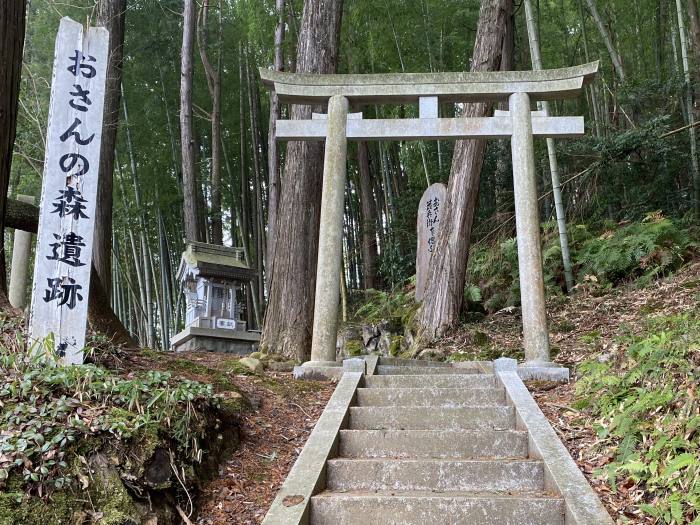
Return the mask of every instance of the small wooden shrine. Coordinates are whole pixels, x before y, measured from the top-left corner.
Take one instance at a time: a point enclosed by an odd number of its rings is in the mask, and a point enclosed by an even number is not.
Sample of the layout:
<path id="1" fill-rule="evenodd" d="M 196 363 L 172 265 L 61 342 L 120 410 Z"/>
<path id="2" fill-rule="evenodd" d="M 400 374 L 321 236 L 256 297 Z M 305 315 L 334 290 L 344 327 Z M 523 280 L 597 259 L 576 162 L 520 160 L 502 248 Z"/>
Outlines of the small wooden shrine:
<path id="1" fill-rule="evenodd" d="M 175 351 L 215 351 L 241 354 L 250 353 L 260 340 L 260 333 L 248 330 L 246 299 L 250 283 L 257 275 L 256 271 L 249 268 L 245 262 L 242 248 L 234 248 L 189 241 L 182 257 L 177 276 L 182 285 L 186 306 L 185 329 L 172 338 L 171 345 Z"/>

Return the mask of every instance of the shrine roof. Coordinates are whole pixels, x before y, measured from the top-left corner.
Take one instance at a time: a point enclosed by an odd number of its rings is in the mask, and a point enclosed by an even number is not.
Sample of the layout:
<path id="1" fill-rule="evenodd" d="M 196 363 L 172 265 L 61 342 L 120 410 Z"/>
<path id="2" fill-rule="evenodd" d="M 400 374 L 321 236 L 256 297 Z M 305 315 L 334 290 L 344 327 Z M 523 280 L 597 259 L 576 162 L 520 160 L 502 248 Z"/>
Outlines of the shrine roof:
<path id="1" fill-rule="evenodd" d="M 193 270 L 198 275 L 204 277 L 212 277 L 248 281 L 257 275 L 256 271 L 249 268 L 244 259 L 244 253 L 242 248 L 221 246 L 197 242 L 188 242 L 186 249 L 182 256 L 178 278 L 182 278 L 187 267 Z"/>
<path id="2" fill-rule="evenodd" d="M 281 101 L 300 104 L 326 102 L 331 96 L 342 95 L 355 102 L 374 103 L 391 103 L 416 102 L 420 97 L 435 96 L 446 102 L 464 102 L 480 100 L 503 100 L 517 92 L 524 92 L 539 100 L 570 98 L 578 95 L 585 83 L 592 81 L 598 71 L 599 65 L 597 61 L 582 65 L 564 68 L 533 71 L 463 72 L 427 73 L 353 74 L 305 74 L 281 72 L 260 68 L 260 75 L 264 85 L 277 93 Z"/>

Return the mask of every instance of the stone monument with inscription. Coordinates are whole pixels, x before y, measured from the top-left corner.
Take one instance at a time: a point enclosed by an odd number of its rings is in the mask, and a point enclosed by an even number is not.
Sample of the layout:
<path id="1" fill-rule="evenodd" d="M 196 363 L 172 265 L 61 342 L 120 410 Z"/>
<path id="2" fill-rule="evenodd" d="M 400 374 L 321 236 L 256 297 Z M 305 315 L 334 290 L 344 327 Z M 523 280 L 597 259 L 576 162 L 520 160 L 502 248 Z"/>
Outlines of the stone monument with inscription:
<path id="1" fill-rule="evenodd" d="M 415 297 L 417 302 L 422 300 L 427 283 L 431 258 L 436 245 L 442 209 L 447 193 L 447 187 L 441 183 L 435 183 L 428 187 L 422 197 L 419 204 L 417 222 L 416 281 Z"/>

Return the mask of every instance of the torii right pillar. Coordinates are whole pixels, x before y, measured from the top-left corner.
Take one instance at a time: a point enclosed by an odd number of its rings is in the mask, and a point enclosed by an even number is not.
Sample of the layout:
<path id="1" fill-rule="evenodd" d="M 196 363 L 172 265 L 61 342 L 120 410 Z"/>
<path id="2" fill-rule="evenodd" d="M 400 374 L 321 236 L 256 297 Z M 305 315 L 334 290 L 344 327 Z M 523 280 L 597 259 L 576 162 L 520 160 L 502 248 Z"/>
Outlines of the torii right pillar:
<path id="1" fill-rule="evenodd" d="M 540 224 L 539 215 L 530 98 L 527 93 L 515 93 L 510 96 L 509 102 L 510 116 L 512 120 L 512 137 L 511 141 L 512 153 L 517 240 L 525 363 L 521 366 L 530 367 L 544 367 L 553 366 L 550 360 L 549 340 L 546 311 L 541 249 Z"/>

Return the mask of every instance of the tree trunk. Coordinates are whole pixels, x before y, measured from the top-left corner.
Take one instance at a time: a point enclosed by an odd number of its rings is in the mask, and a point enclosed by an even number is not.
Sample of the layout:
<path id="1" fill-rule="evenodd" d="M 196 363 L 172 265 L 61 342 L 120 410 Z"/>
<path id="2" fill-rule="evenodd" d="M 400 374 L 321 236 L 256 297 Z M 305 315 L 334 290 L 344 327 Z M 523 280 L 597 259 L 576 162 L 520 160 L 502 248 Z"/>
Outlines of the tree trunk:
<path id="1" fill-rule="evenodd" d="M 266 274 L 268 283 L 272 277 L 276 237 L 277 217 L 280 182 L 280 162 L 276 138 L 276 122 L 281 116 L 281 109 L 278 97 L 273 90 L 270 94 L 270 111 L 268 137 L 268 217 Z M 284 70 L 284 60 L 283 45 L 285 30 L 284 12 L 285 0 L 276 0 L 277 23 L 275 33 L 275 47 L 274 70 L 279 71 Z"/>
<path id="2" fill-rule="evenodd" d="M 281 192 L 286 198 L 280 200 L 276 230 L 277 239 L 275 248 L 274 273 L 269 284 L 269 301 L 264 324 L 262 347 L 271 352 L 295 357 L 306 362 L 310 353 L 320 214 L 320 190 L 322 179 L 324 144 L 312 142 L 291 142 L 288 146 Z M 297 71 L 301 73 L 333 73 L 337 70 L 343 0 L 306 0 L 304 8 L 297 52 Z M 293 106 L 291 113 L 292 119 L 311 119 L 312 108 L 308 106 Z M 306 245 L 300 250 L 300 241 Z"/>
<path id="3" fill-rule="evenodd" d="M 481 171 L 484 159 L 485 140 L 463 140 L 456 143 L 446 199 L 442 214 L 436 249 L 431 261 L 429 277 L 419 319 L 421 340 L 427 341 L 444 334 L 446 330 L 457 324 L 463 300 L 463 293 L 472 226 L 477 198 Z M 482 0 L 472 62 L 471 71 L 496 71 L 500 67 L 507 17 L 511 15 L 509 10 L 510 0 Z M 467 105 L 463 117 L 485 117 L 490 109 L 490 103 L 479 102 Z"/>
<path id="4" fill-rule="evenodd" d="M 198 193 L 195 169 L 195 157 L 192 118 L 192 95 L 193 73 L 194 40 L 196 19 L 195 0 L 184 0 L 183 15 L 183 34 L 181 54 L 180 116 L 182 161 L 183 193 L 183 207 L 185 223 L 185 234 L 188 241 L 202 241 L 198 201 L 197 197 Z"/>
<path id="5" fill-rule="evenodd" d="M 696 219 L 700 219 L 700 168 L 697 155 L 697 142 L 694 115 L 692 89 L 688 53 L 688 46 L 682 6 L 681 0 L 676 0 L 677 14 L 685 84 L 686 104 L 689 130 L 691 166 L 692 170 L 693 198 L 693 208 Z"/>
<path id="6" fill-rule="evenodd" d="M 254 172 L 253 183 L 255 198 L 255 213 L 253 219 L 255 236 L 254 240 L 255 244 L 256 264 L 258 275 L 256 291 L 258 296 L 257 300 L 259 311 L 264 310 L 264 266 L 266 262 L 266 243 L 264 233 L 264 211 L 262 193 L 262 182 L 264 178 L 264 160 L 261 155 L 262 145 L 262 136 L 259 129 L 258 120 L 258 110 L 257 87 L 255 83 L 255 77 L 249 63 L 249 53 L 246 53 L 246 72 L 248 99 L 253 150 L 253 168 Z M 259 328 L 259 317 L 256 322 Z"/>
<path id="7" fill-rule="evenodd" d="M 599 31 L 608 51 L 616 73 L 621 83 L 624 83 L 626 79 L 626 75 L 623 67 L 621 58 L 618 52 L 614 46 L 610 35 L 598 11 L 594 0 L 586 0 L 589 9 Z"/>
<path id="8" fill-rule="evenodd" d="M 93 262 L 106 296 L 110 297 L 112 292 L 111 265 L 113 194 L 113 175 L 121 93 L 122 68 L 126 4 L 126 0 L 98 0 L 96 8 L 97 25 L 109 29 L 109 58 L 107 68 L 104 104 L 104 115 L 100 153 L 99 176 L 97 199 L 100 205 L 96 207 L 93 252 Z"/>
<path id="9" fill-rule="evenodd" d="M 562 194 L 558 161 L 555 144 L 553 138 L 547 138 L 546 140 L 552 185 L 552 191 L 554 199 L 564 273 L 567 291 L 572 291 L 574 283 L 566 222 L 566 212 Z M 533 70 L 539 70 L 543 68 L 540 52 L 539 35 L 538 27 L 535 23 L 531 0 L 523 0 L 525 9 L 528 36 Z M 538 103 L 539 109 L 544 111 L 548 116 L 550 113 L 548 101 L 542 101 Z"/>
<path id="10" fill-rule="evenodd" d="M 362 255 L 364 282 L 364 289 L 377 289 L 376 265 L 377 255 L 377 225 L 376 208 L 373 194 L 367 142 L 358 142 L 358 166 L 360 201 L 362 213 Z"/>
<path id="11" fill-rule="evenodd" d="M 698 16 L 697 0 L 687 0 L 687 7 L 689 22 L 689 28 L 690 40 L 692 44 L 691 48 L 694 56 L 694 66 L 693 70 L 694 76 L 694 83 L 693 92 L 696 93 L 698 88 L 700 88 L 700 20 Z M 695 100 L 694 108 L 695 120 L 697 121 L 700 117 L 700 108 Z"/>
<path id="12" fill-rule="evenodd" d="M 222 37 L 223 33 L 221 13 L 222 5 L 219 1 L 219 18 L 218 41 L 219 51 L 217 68 L 213 66 L 207 54 L 207 23 L 209 7 L 209 0 L 204 0 L 200 11 L 197 34 L 199 52 L 205 73 L 208 87 L 212 101 L 212 108 L 210 116 L 211 122 L 211 205 L 210 213 L 211 227 L 211 244 L 223 245 L 223 227 L 221 203 L 222 199 L 221 184 L 221 69 Z"/>
<path id="13" fill-rule="evenodd" d="M 3 249 L 0 255 L 0 309 L 11 307 L 7 298 L 7 281 L 4 244 L 5 232 L 5 216 L 14 143 L 16 130 L 25 27 L 26 4 L 24 0 L 7 0 L 0 11 L 0 245 Z"/>
<path id="14" fill-rule="evenodd" d="M 495 147 L 497 148 L 496 164 L 494 176 L 494 205 L 495 211 L 494 215 L 497 223 L 501 224 L 510 213 L 513 205 L 513 190 L 511 148 L 508 140 L 503 139 L 498 141 Z M 511 2 L 509 15 L 506 19 L 506 26 L 502 49 L 502 54 L 500 66 L 500 71 L 511 71 L 515 69 L 515 19 L 514 8 Z M 498 109 L 508 111 L 508 101 L 499 102 Z M 509 235 L 511 230 L 504 230 L 503 235 Z"/>
<path id="15" fill-rule="evenodd" d="M 597 137 L 602 137 L 601 121 L 595 84 L 590 84 L 588 88 L 590 92 L 590 97 L 593 114 L 593 118 Z M 590 61 L 589 55 L 588 38 L 586 27 L 586 22 L 584 14 L 584 10 L 582 0 L 578 0 L 579 9 L 581 20 L 581 33 L 585 58 L 587 62 Z"/>

